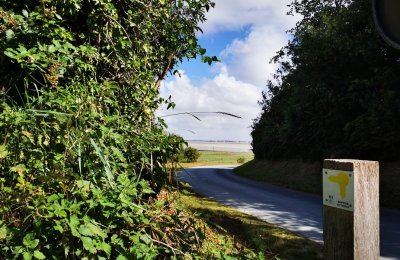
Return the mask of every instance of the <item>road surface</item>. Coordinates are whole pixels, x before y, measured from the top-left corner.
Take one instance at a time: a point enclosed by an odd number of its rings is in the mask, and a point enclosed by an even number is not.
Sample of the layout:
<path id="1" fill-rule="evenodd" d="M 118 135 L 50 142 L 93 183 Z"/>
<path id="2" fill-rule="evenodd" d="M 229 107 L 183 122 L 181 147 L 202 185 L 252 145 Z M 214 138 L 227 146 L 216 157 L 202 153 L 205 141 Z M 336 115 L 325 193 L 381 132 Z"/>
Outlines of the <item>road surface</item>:
<path id="1" fill-rule="evenodd" d="M 228 205 L 246 213 L 253 215 L 261 219 L 305 236 L 315 241 L 322 243 L 323 239 L 322 216 L 322 198 L 319 196 L 290 190 L 250 180 L 234 175 L 232 170 L 234 166 L 209 166 L 187 169 L 177 174 L 178 178 L 182 181 L 189 183 L 195 191 L 204 196 L 212 198 L 224 204 Z M 381 209 L 381 259 L 400 259 L 400 211 L 395 210 Z"/>

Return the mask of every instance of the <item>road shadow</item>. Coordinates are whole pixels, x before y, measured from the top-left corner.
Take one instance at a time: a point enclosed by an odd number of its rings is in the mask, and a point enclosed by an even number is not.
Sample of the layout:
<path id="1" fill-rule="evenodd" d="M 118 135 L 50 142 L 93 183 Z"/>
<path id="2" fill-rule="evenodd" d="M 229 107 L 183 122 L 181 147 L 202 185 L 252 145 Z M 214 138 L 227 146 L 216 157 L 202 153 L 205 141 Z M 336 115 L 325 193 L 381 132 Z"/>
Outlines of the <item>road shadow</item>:
<path id="1" fill-rule="evenodd" d="M 217 203 L 216 201 L 193 193 L 189 194 L 197 199 L 195 200 L 200 202 L 200 205 L 192 205 L 188 207 L 195 213 L 200 213 L 199 217 L 219 232 L 224 234 L 228 233 L 234 236 L 235 240 L 248 248 L 252 248 L 257 252 L 262 251 L 268 259 L 276 259 L 273 257 L 278 257 L 284 259 L 322 259 L 322 245 L 318 243 L 309 240 L 301 236 L 294 234 L 283 229 L 254 217 L 232 209 Z"/>
<path id="2" fill-rule="evenodd" d="M 322 225 L 322 200 L 321 196 L 291 190 L 262 183 L 246 179 L 235 175 L 231 170 L 233 167 L 226 168 L 222 167 L 207 167 L 187 169 L 186 173 L 179 175 L 180 180 L 191 184 L 195 191 L 202 195 L 207 197 L 273 224 L 287 229 L 311 239 L 322 243 L 323 230 Z M 395 210 L 381 209 L 381 257 L 389 259 L 400 259 L 400 230 L 399 225 L 400 215 L 400 211 Z"/>

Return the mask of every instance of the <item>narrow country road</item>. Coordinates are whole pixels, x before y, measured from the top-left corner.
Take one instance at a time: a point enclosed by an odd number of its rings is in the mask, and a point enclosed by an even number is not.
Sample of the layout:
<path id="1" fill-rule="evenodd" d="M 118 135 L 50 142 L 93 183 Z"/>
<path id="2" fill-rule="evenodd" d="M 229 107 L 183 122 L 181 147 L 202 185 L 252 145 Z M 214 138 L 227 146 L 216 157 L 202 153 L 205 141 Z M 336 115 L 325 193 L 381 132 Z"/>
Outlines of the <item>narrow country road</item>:
<path id="1" fill-rule="evenodd" d="M 311 239 L 322 243 L 323 238 L 322 217 L 322 200 L 320 196 L 298 192 L 250 180 L 234 175 L 232 166 L 209 166 L 207 167 L 190 168 L 178 173 L 178 177 L 181 181 L 189 183 L 195 191 L 202 195 L 213 199 L 266 221 L 303 235 Z M 381 209 L 381 259 L 400 259 L 400 211 L 395 210 Z"/>

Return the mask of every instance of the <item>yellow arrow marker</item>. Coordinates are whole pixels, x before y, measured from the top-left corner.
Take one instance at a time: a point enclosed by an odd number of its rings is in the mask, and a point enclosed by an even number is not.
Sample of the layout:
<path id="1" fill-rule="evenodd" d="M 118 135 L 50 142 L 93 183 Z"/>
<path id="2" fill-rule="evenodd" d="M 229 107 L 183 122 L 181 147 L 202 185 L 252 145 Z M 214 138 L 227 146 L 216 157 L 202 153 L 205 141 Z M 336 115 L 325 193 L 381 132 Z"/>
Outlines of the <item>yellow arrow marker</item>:
<path id="1" fill-rule="evenodd" d="M 350 178 L 346 173 L 342 172 L 339 173 L 339 174 L 335 176 L 331 176 L 329 177 L 329 181 L 334 182 L 338 184 L 339 184 L 340 188 L 340 194 L 342 199 L 344 199 L 346 196 L 346 190 L 348 183 L 349 185 Z"/>

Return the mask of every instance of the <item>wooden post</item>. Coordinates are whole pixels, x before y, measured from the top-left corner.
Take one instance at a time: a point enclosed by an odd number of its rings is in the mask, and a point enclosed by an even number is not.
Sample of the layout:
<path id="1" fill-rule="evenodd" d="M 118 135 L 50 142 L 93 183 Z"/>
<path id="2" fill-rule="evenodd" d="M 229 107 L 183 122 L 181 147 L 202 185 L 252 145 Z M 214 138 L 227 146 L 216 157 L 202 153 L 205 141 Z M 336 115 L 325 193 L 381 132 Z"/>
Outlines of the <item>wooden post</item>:
<path id="1" fill-rule="evenodd" d="M 323 186 L 324 242 L 324 259 L 331 260 L 376 260 L 380 258 L 379 231 L 379 163 L 372 161 L 348 160 L 336 160 L 330 159 L 323 162 Z"/>

